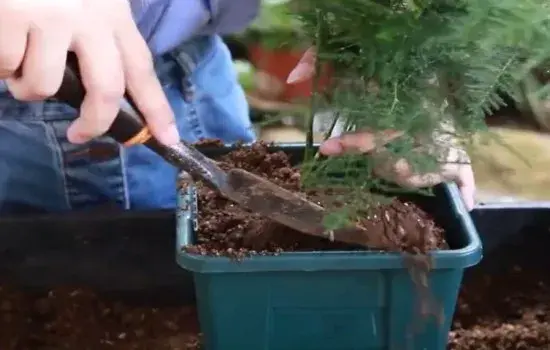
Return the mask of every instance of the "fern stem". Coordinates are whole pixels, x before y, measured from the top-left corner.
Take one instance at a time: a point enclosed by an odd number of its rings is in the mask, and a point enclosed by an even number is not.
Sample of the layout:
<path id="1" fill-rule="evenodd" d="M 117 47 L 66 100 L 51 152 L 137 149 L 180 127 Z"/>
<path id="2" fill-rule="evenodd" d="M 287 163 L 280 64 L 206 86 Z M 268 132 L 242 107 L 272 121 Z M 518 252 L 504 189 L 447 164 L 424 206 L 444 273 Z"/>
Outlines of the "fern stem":
<path id="1" fill-rule="evenodd" d="M 306 121 L 306 141 L 304 159 L 304 163 L 312 159 L 314 154 L 314 139 L 313 131 L 314 121 L 318 108 L 318 92 L 321 73 L 321 58 L 316 54 L 314 73 L 312 81 L 312 91 L 310 99 L 310 109 Z M 316 53 L 321 52 L 323 43 L 324 25 L 324 19 L 321 10 L 317 9 L 316 12 L 317 23 L 316 36 Z"/>
<path id="2" fill-rule="evenodd" d="M 338 113 L 335 113 L 334 117 L 331 123 L 331 124 L 326 132 L 323 136 L 323 141 L 324 141 L 328 140 L 331 136 L 336 126 L 340 116 L 340 113 L 336 112 Z M 321 154 L 319 153 L 321 152 L 317 151 L 314 158 L 316 160 L 320 159 Z"/>

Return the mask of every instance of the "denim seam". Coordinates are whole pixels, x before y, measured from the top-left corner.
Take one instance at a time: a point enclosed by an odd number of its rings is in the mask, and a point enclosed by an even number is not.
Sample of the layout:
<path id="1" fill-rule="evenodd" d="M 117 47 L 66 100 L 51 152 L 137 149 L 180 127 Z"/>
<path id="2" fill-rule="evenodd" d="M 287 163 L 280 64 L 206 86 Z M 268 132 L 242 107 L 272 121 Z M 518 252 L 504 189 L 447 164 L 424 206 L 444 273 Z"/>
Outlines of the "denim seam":
<path id="1" fill-rule="evenodd" d="M 170 55 L 176 62 L 183 71 L 184 75 L 184 79 L 188 78 L 192 75 L 195 70 L 199 69 L 210 62 L 213 58 L 218 48 L 216 41 L 220 39 L 217 37 L 206 37 L 202 39 L 208 40 L 208 48 L 204 51 L 200 57 L 193 57 L 198 55 L 192 55 L 186 52 L 185 48 L 189 43 L 182 44 L 171 52 Z"/>
<path id="2" fill-rule="evenodd" d="M 56 157 L 60 171 L 61 176 L 61 180 L 63 184 L 64 192 L 64 196 L 67 208 L 72 209 L 72 206 L 69 194 L 68 186 L 66 177 L 66 173 L 65 160 L 63 154 L 62 148 L 57 138 L 54 130 L 52 125 L 47 122 L 41 122 L 44 126 L 47 136 L 48 144 L 52 149 Z"/>
<path id="3" fill-rule="evenodd" d="M 208 50 L 205 51 L 203 56 L 202 59 L 195 63 L 195 65 L 194 69 L 196 70 L 201 68 L 208 64 L 209 62 L 213 60 L 219 49 L 219 47 L 217 41 L 222 39 L 220 39 L 220 38 L 216 36 L 217 37 L 213 37 L 212 41 L 209 46 Z"/>
<path id="4" fill-rule="evenodd" d="M 204 131 L 200 122 L 196 108 L 194 105 L 194 101 L 193 101 L 189 103 L 189 110 L 187 114 L 186 112 L 186 116 L 189 122 L 191 128 L 198 139 L 203 139 L 204 137 Z"/>
<path id="5" fill-rule="evenodd" d="M 170 55 L 177 65 L 181 70 L 182 76 L 180 83 L 181 92 L 189 107 L 188 113 L 184 114 L 190 127 L 196 138 L 200 139 L 204 138 L 205 133 L 202 127 L 201 122 L 194 104 L 196 100 L 194 93 L 194 86 L 191 80 L 191 76 L 195 70 L 199 69 L 210 62 L 214 58 L 217 53 L 218 47 L 216 42 L 217 38 L 212 39 L 208 37 L 208 49 L 201 53 L 203 55 L 193 55 L 185 51 L 185 44 L 175 49 Z M 202 56 L 197 58 L 193 56 Z"/>
<path id="6" fill-rule="evenodd" d="M 120 146 L 119 147 L 120 150 L 119 155 L 123 185 L 124 207 L 124 209 L 129 210 L 131 201 L 127 175 L 126 158 L 125 159 L 126 150 L 124 147 Z"/>

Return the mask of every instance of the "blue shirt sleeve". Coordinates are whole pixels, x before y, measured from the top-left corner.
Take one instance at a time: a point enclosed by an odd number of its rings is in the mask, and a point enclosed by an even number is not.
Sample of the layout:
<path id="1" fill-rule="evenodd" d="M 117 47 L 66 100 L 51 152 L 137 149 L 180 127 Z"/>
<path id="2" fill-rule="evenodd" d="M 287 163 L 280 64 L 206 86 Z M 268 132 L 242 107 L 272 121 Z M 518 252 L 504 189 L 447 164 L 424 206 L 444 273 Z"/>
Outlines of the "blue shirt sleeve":
<path id="1" fill-rule="evenodd" d="M 258 14 L 261 0 L 203 0 L 209 3 L 209 6 L 212 18 L 209 24 L 202 29 L 202 33 L 209 33 L 228 34 L 243 30 Z"/>
<path id="2" fill-rule="evenodd" d="M 134 17 L 140 31 L 146 40 L 154 55 L 166 53 L 181 43 L 197 35 L 220 34 L 226 34 L 242 30 L 252 21 L 258 12 L 260 0 L 130 0 Z"/>

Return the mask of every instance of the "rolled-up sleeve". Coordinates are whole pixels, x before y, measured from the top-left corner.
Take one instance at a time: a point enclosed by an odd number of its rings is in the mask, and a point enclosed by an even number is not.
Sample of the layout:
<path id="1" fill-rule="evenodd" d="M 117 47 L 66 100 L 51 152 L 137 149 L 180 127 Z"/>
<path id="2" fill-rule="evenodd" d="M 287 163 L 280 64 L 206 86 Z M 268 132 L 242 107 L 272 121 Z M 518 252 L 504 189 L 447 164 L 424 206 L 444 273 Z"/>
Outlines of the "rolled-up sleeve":
<path id="1" fill-rule="evenodd" d="M 130 0 L 134 17 L 140 31 L 146 40 L 153 54 L 162 54 L 172 49 L 181 43 L 196 35 L 221 34 L 226 34 L 242 30 L 252 21 L 257 14 L 261 0 Z"/>

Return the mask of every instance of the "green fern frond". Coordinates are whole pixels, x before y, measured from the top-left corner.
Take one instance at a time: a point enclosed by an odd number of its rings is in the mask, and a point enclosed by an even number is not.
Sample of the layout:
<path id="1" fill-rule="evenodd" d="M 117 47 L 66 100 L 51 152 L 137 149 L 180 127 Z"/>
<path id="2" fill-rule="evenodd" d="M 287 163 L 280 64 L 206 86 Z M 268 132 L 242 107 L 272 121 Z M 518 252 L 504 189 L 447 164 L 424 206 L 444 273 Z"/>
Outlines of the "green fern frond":
<path id="1" fill-rule="evenodd" d="M 395 141 L 384 150 L 397 159 L 405 159 L 416 169 L 427 169 L 436 166 L 433 155 L 416 153 L 416 139 L 429 139 L 433 133 L 441 130 L 443 122 L 454 121 L 457 139 L 466 142 L 477 132 L 486 128 L 484 121 L 485 115 L 504 105 L 503 94 L 515 95 L 519 80 L 550 58 L 550 3 L 542 0 L 489 0 L 479 1 L 457 0 L 350 0 L 342 1 L 320 0 L 298 0 L 300 6 L 297 15 L 303 25 L 303 30 L 313 38 L 317 35 L 318 20 L 322 20 L 325 28 L 321 46 L 317 48 L 319 59 L 332 64 L 337 80 L 330 103 L 330 108 L 337 111 L 349 129 L 402 130 L 408 136 Z M 315 160 L 311 168 L 316 170 L 308 173 L 308 186 L 329 185 L 347 186 L 355 193 L 387 189 L 386 184 L 377 179 L 367 157 L 347 156 L 340 159 Z M 369 84 L 374 84 L 377 88 L 369 90 Z M 358 206 L 369 204 L 358 201 Z M 331 223 L 340 221 L 332 217 Z"/>

